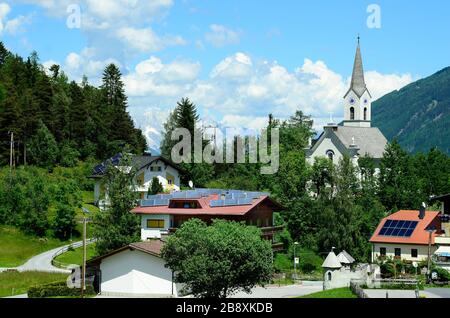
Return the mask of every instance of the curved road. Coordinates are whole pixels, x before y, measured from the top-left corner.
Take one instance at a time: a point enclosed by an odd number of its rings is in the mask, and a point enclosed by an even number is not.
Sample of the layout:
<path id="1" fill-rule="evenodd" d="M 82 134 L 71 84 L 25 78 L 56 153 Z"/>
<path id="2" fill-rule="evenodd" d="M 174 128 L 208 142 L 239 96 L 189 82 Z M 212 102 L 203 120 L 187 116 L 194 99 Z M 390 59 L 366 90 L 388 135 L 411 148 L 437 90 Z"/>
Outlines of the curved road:
<path id="1" fill-rule="evenodd" d="M 70 245 L 74 248 L 81 247 L 82 245 L 82 240 L 77 242 L 73 243 L 60 247 L 50 250 L 32 257 L 25 263 L 23 265 L 9 269 L 15 269 L 20 272 L 29 271 L 54 272 L 55 273 L 65 273 L 69 274 L 72 272 L 69 270 L 63 269 L 56 267 L 52 265 L 52 260 L 55 254 L 60 251 L 67 251 Z M 8 268 L 0 268 L 0 272 L 7 270 Z M 87 243 L 88 245 L 94 241 L 88 240 Z"/>

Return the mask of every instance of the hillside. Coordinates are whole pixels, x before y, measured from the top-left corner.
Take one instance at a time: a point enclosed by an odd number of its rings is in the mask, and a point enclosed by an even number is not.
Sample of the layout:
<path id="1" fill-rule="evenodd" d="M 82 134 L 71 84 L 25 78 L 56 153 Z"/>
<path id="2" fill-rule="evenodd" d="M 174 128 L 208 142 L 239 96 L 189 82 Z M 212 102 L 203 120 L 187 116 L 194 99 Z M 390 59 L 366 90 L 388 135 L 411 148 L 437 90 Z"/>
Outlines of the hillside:
<path id="1" fill-rule="evenodd" d="M 379 127 L 388 140 L 396 138 L 403 147 L 408 151 L 412 153 L 421 151 L 426 152 L 431 148 L 436 146 L 446 153 L 450 155 L 450 66 L 426 78 L 419 80 L 408 85 L 398 91 L 394 91 L 382 97 L 373 103 L 372 108 L 372 122 L 374 126 Z"/>

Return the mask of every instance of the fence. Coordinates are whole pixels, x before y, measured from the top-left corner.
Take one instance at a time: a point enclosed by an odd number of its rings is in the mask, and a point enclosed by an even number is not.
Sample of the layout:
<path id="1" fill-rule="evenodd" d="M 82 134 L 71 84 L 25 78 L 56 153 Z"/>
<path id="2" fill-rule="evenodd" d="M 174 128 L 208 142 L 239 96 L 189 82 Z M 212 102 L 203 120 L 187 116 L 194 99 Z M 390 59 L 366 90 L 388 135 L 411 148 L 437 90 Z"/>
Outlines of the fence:
<path id="1" fill-rule="evenodd" d="M 69 245 L 63 247 L 54 253 L 52 257 L 52 261 L 51 262 L 53 266 L 64 269 L 69 269 L 69 271 L 74 264 L 70 264 L 62 262 L 56 260 L 56 257 L 72 249 L 78 248 L 83 246 L 83 242 L 81 240 L 80 242 L 76 242 Z M 96 241 L 94 240 L 96 239 L 87 239 L 85 244 L 90 244 Z"/>

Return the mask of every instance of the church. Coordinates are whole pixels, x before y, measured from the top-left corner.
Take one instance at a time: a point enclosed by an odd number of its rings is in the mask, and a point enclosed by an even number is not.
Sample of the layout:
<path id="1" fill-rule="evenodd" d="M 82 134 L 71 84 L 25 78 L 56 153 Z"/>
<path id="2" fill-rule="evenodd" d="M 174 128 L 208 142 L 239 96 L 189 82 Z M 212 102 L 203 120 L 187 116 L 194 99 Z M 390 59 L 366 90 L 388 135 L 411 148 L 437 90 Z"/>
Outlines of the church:
<path id="1" fill-rule="evenodd" d="M 387 143 L 387 140 L 379 129 L 371 126 L 371 107 L 372 97 L 365 83 L 363 67 L 359 40 L 359 36 L 355 57 L 350 87 L 344 96 L 344 120 L 339 124 L 331 122 L 325 126 L 321 135 L 307 149 L 306 153 L 307 161 L 313 165 L 315 157 L 327 157 L 336 164 L 345 155 L 351 158 L 352 162 L 357 166 L 359 157 L 363 157 L 367 154 L 374 159 L 377 164 L 382 157 Z"/>

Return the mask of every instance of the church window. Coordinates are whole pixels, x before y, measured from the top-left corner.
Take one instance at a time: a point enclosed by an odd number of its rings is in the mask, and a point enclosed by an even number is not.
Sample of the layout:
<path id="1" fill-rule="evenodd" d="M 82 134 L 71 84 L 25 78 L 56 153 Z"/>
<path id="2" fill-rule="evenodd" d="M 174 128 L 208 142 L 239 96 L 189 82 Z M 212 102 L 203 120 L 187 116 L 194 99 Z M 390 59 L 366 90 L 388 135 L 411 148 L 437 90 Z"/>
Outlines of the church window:
<path id="1" fill-rule="evenodd" d="M 354 107 L 351 107 L 350 110 L 350 120 L 354 120 L 355 118 L 355 111 Z"/>
<path id="2" fill-rule="evenodd" d="M 364 108 L 364 120 L 367 120 L 367 108 Z"/>
<path id="3" fill-rule="evenodd" d="M 327 274 L 328 278 L 327 276 L 328 281 L 331 281 L 332 279 L 332 274 L 333 273 L 329 272 Z"/>
<path id="4" fill-rule="evenodd" d="M 333 161 L 334 155 L 335 155 L 333 151 L 331 150 L 327 150 L 326 153 L 327 157 L 332 161 Z"/>

